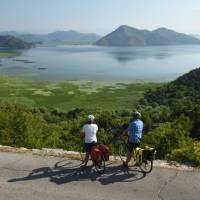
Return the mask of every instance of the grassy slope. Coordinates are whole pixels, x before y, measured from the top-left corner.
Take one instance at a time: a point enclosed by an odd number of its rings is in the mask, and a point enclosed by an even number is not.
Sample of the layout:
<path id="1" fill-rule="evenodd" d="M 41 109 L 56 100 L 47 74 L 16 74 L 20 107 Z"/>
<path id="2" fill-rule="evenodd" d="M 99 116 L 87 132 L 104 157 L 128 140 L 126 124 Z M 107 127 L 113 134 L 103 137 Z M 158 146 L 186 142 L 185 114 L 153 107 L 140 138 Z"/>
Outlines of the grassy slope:
<path id="1" fill-rule="evenodd" d="M 151 88 L 155 88 L 161 84 L 147 83 L 123 83 L 111 82 L 73 81 L 66 81 L 54 84 L 49 83 L 45 82 L 37 82 L 26 80 L 20 78 L 16 78 L 0 77 L 0 100 L 7 101 L 24 103 L 35 106 L 41 106 L 57 108 L 65 110 L 70 110 L 77 107 L 82 108 L 90 108 L 111 110 L 114 109 L 119 110 L 132 108 L 135 103 L 142 97 L 145 90 Z"/>

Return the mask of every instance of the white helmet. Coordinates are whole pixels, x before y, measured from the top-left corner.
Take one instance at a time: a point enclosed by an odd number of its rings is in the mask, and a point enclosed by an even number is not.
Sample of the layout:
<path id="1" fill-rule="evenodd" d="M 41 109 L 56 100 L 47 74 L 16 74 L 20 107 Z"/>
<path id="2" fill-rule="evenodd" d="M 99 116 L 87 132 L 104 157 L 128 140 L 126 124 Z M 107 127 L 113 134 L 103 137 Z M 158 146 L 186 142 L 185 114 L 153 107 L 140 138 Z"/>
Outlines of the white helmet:
<path id="1" fill-rule="evenodd" d="M 137 111 L 136 111 L 132 113 L 132 115 L 137 117 L 140 118 L 141 118 L 141 113 Z"/>
<path id="2" fill-rule="evenodd" d="M 91 114 L 87 116 L 87 120 L 90 122 L 94 121 L 95 118 L 94 115 Z"/>

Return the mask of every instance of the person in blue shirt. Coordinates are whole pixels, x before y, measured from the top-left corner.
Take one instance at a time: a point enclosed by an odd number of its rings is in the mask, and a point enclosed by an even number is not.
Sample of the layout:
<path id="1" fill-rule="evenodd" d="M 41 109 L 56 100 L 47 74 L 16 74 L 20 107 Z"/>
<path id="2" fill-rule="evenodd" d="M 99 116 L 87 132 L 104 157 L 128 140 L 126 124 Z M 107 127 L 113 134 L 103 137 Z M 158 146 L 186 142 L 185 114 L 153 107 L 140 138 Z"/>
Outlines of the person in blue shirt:
<path id="1" fill-rule="evenodd" d="M 123 135 L 127 134 L 128 132 L 128 151 L 126 160 L 123 164 L 124 167 L 128 167 L 128 163 L 130 162 L 133 150 L 134 150 L 141 145 L 140 144 L 142 136 L 143 126 L 143 121 L 139 118 L 141 118 L 141 114 L 137 111 L 132 113 L 132 119 L 128 127 L 123 133 Z"/>

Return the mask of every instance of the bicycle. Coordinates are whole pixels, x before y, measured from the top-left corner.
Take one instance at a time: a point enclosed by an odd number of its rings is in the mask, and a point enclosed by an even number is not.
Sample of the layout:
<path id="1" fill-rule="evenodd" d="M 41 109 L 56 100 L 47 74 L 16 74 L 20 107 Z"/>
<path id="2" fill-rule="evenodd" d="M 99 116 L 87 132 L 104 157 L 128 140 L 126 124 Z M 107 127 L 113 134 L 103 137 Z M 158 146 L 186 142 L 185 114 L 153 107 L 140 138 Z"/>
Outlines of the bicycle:
<path id="1" fill-rule="evenodd" d="M 143 148 L 138 147 L 133 151 L 132 156 L 132 157 L 135 162 L 135 166 L 139 166 L 142 172 L 146 173 L 150 173 L 152 171 L 153 167 L 153 162 L 155 159 L 156 151 L 155 149 L 148 146 L 146 146 Z M 129 148 L 127 143 L 125 140 L 121 140 L 123 141 L 118 144 L 118 150 L 119 156 L 122 162 L 125 162 L 126 156 L 128 152 Z"/>
<path id="2" fill-rule="evenodd" d="M 105 158 L 103 154 L 101 153 L 99 158 L 98 159 L 94 159 L 91 153 L 90 154 L 90 158 L 92 162 L 93 167 L 94 166 L 97 173 L 102 174 L 105 172 Z M 82 140 L 80 149 L 79 154 L 80 152 L 80 156 L 82 163 L 84 163 L 84 159 L 86 154 L 84 144 L 84 140 Z M 96 147 L 100 146 L 101 145 L 97 145 Z"/>

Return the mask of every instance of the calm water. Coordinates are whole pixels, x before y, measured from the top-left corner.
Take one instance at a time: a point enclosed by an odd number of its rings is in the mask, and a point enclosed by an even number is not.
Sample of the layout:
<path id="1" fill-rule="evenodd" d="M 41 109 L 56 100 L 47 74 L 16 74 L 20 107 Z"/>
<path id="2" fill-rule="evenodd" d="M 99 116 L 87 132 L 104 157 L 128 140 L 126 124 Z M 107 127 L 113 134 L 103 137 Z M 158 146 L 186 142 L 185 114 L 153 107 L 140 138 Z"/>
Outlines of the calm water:
<path id="1" fill-rule="evenodd" d="M 193 45 L 189 46 L 169 46 L 147 47 L 108 47 L 86 46 L 60 46 L 54 47 L 36 48 L 22 51 L 20 56 L 14 58 L 0 59 L 0 74 L 9 75 L 23 75 L 30 78 L 54 81 L 63 80 L 89 79 L 92 80 L 117 80 L 140 81 L 167 81 L 172 80 L 181 75 L 195 68 L 200 67 L 200 45 Z"/>

